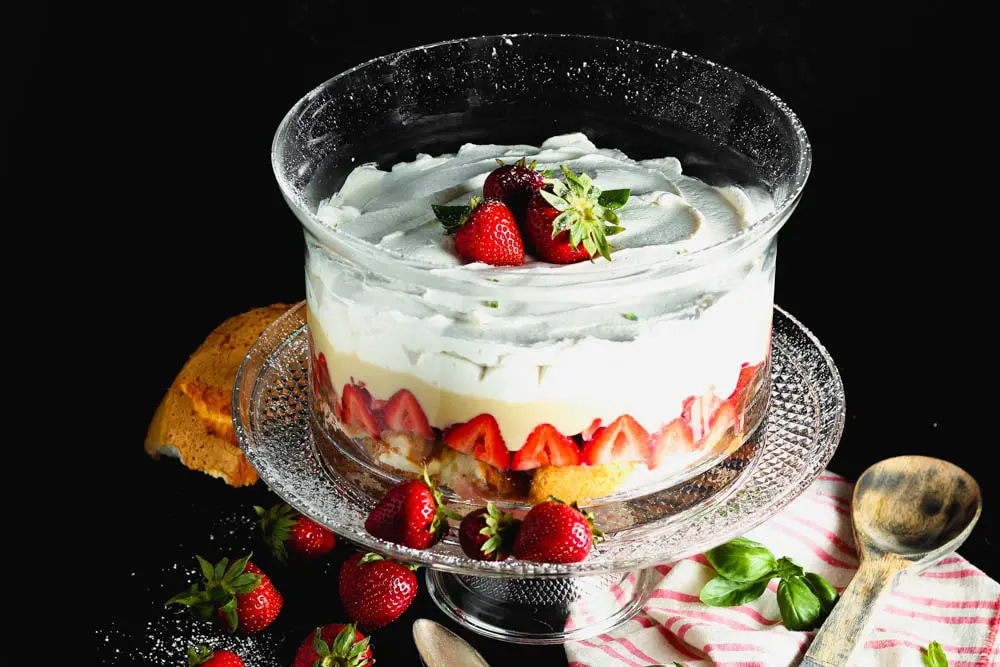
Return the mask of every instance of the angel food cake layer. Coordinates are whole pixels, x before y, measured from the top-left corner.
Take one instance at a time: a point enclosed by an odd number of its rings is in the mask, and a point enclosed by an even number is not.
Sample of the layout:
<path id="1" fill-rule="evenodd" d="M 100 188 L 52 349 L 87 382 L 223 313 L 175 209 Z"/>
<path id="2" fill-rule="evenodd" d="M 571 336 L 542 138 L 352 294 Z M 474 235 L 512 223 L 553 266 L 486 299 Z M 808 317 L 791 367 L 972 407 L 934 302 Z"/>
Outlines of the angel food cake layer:
<path id="1" fill-rule="evenodd" d="M 774 244 L 727 255 L 673 279 L 670 289 L 658 290 L 643 273 L 740 234 L 773 209 L 769 193 L 756 188 L 713 187 L 683 173 L 677 158 L 634 160 L 615 149 L 596 147 L 583 133 L 551 137 L 539 146 L 463 145 L 454 155 L 419 155 L 386 171 L 368 163 L 353 170 L 337 193 L 317 207 L 320 228 L 307 235 L 307 294 L 316 404 L 335 429 L 361 442 L 382 463 L 413 474 L 425 467 L 442 482 L 463 494 L 586 500 L 628 485 L 673 479 L 710 458 L 720 458 L 737 447 L 759 421 L 765 399 L 773 298 Z M 607 234 L 606 258 L 596 251 L 592 260 L 562 265 L 541 260 L 547 239 L 528 228 L 537 197 L 511 204 L 508 219 L 527 240 L 521 264 L 498 266 L 468 259 L 469 240 L 437 219 L 478 197 L 499 162 L 537 171 L 547 199 L 561 209 L 586 187 Z M 349 261 L 330 250 L 323 237 L 339 235 L 360 241 L 366 262 Z M 465 209 L 468 224 L 488 205 Z M 611 214 L 596 204 L 607 200 Z"/>

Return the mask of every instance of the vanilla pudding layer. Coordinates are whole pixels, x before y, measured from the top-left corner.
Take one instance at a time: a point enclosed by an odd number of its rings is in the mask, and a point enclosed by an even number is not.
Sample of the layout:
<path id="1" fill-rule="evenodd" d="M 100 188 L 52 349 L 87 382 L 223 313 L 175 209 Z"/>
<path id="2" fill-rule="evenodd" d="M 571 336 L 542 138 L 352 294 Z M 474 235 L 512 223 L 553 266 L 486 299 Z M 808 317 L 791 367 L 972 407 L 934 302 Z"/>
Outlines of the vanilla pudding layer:
<path id="1" fill-rule="evenodd" d="M 368 164 L 356 167 L 335 196 L 320 204 L 317 213 L 326 228 L 307 235 L 306 283 L 310 330 L 317 353 L 325 355 L 333 387 L 339 392 L 352 380 L 364 383 L 375 398 L 384 400 L 404 387 L 414 394 L 432 425 L 441 429 L 485 413 L 495 416 L 508 449 L 519 450 L 534 427 L 547 422 L 567 436 L 582 432 L 597 418 L 606 424 L 627 413 L 651 433 L 681 414 L 684 399 L 711 393 L 723 399 L 734 391 L 742 367 L 763 362 L 769 349 L 773 295 L 775 244 L 772 240 L 685 275 L 667 292 L 639 295 L 618 279 L 635 267 L 676 258 L 740 233 L 772 209 L 767 192 L 732 187 L 716 188 L 681 173 L 680 163 L 672 158 L 636 161 L 614 149 L 598 149 L 581 133 L 550 138 L 540 146 L 465 145 L 455 155 L 421 156 L 385 171 Z M 627 231 L 611 237 L 612 259 L 561 266 L 528 259 L 522 267 L 462 264 L 430 205 L 463 203 L 479 192 L 497 157 L 512 162 L 523 157 L 557 173 L 560 165 L 589 174 L 600 189 L 630 188 L 633 196 L 618 212 Z M 323 235 L 351 235 L 380 256 L 421 270 L 429 277 L 428 285 L 399 281 L 350 262 L 328 250 Z M 435 278 L 449 278 L 483 287 L 483 296 L 436 288 Z M 505 288 L 541 288 L 533 298 L 506 298 Z M 587 300 L 597 282 L 602 283 L 601 299 Z"/>

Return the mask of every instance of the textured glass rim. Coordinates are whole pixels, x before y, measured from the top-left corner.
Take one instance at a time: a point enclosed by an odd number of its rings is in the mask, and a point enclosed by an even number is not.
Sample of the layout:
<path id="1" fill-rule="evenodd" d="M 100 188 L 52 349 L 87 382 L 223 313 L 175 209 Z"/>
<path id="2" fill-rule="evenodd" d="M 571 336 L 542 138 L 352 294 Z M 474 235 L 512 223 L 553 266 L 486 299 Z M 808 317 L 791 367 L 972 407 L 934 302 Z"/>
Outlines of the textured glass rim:
<path id="1" fill-rule="evenodd" d="M 445 571 L 467 575 L 523 578 L 585 576 L 644 568 L 697 553 L 745 533 L 772 517 L 802 494 L 823 470 L 837 449 L 844 428 L 846 405 L 842 381 L 832 357 L 812 332 L 781 308 L 775 305 L 776 322 L 779 327 L 788 327 L 809 346 L 821 381 L 812 378 L 807 387 L 809 393 L 817 395 L 824 423 L 812 436 L 815 450 L 797 475 L 787 480 L 788 484 L 756 506 L 749 515 L 730 521 L 725 529 L 707 536 L 701 535 L 662 555 L 643 554 L 641 549 L 630 551 L 628 556 L 591 558 L 576 564 L 550 564 L 516 560 L 496 562 L 475 560 L 436 551 L 411 549 L 376 538 L 363 531 L 335 525 L 324 517 L 322 503 L 334 502 L 349 503 L 353 488 L 340 488 L 313 454 L 314 441 L 307 446 L 310 464 L 308 473 L 321 477 L 330 497 L 311 501 L 295 492 L 287 478 L 274 485 L 266 473 L 260 475 L 271 490 L 297 509 L 351 542 L 401 560 Z M 296 317 L 300 317 L 301 303 L 272 324 L 251 348 L 240 367 L 234 384 L 232 407 L 235 431 L 241 447 L 255 470 L 275 467 L 265 458 L 258 458 L 262 451 L 255 441 L 256 424 L 261 419 L 255 408 L 264 373 L 301 332 L 299 326 L 283 334 L 279 342 L 270 340 Z M 691 525 L 708 521 L 714 516 L 739 514 L 739 509 L 730 505 L 736 498 L 761 492 L 756 475 L 762 461 L 742 485 L 719 502 L 706 501 L 704 511 L 692 516 Z M 648 530 L 634 535 L 624 531 L 615 535 L 625 545 L 658 541 Z M 242 390 L 251 363 L 261 365 L 246 392 Z M 672 521 L 663 529 L 665 535 L 680 530 Z M 313 440 L 311 420 L 304 419 L 309 439 Z M 790 360 L 802 366 L 802 357 Z"/>
<path id="2" fill-rule="evenodd" d="M 787 195 L 771 212 L 754 223 L 749 229 L 706 247 L 669 259 L 660 260 L 638 266 L 640 273 L 630 274 L 624 278 L 643 277 L 641 270 L 671 270 L 670 278 L 710 265 L 776 233 L 797 205 L 810 174 L 812 162 L 812 148 L 800 119 L 782 99 L 753 79 L 730 68 L 681 50 L 634 40 L 626 40 L 612 37 L 561 33 L 513 33 L 460 38 L 416 46 L 373 58 L 331 77 L 308 92 L 293 105 L 280 122 L 271 143 L 271 167 L 283 196 L 298 217 L 329 232 L 328 237 L 350 250 L 370 257 L 370 245 L 331 228 L 306 206 L 294 189 L 282 176 L 281 162 L 279 158 L 281 138 L 302 109 L 327 88 L 358 71 L 376 64 L 390 62 L 411 53 L 456 44 L 505 39 L 577 40 L 592 42 L 607 42 L 651 49 L 725 72 L 761 94 L 787 119 L 792 129 L 800 155 Z M 491 296 L 531 295 L 551 299 L 554 291 L 569 293 L 574 289 L 568 286 L 488 285 L 467 282 L 454 277 L 438 275 L 430 269 L 409 266 L 399 261 L 384 261 L 378 270 L 399 279 L 418 284 L 432 281 L 437 289 L 453 289 L 457 292 L 467 292 L 472 287 Z M 590 281 L 588 285 L 598 285 L 604 282 L 619 283 L 624 277 L 611 276 L 604 280 Z M 660 288 L 660 281 L 651 281 Z"/>

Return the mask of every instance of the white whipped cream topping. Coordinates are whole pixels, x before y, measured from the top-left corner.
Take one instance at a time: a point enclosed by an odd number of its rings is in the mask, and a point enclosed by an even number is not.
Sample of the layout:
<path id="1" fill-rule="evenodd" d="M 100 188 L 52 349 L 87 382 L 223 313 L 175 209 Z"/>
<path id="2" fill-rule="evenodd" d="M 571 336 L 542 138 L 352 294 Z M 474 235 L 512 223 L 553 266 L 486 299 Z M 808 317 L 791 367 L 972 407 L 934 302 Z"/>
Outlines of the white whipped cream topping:
<path id="1" fill-rule="evenodd" d="M 325 339 L 336 353 L 351 356 L 386 371 L 416 377 L 433 387 L 464 395 L 520 404 L 539 401 L 587 404 L 587 409 L 553 416 L 549 421 L 566 435 L 581 432 L 596 416 L 608 423 L 622 413 L 631 414 L 651 432 L 680 413 L 683 398 L 712 390 L 726 397 L 735 387 L 742 363 L 760 363 L 768 350 L 773 294 L 773 251 L 719 262 L 684 286 L 667 293 L 632 297 L 626 287 L 613 302 L 586 304 L 564 302 L 556 289 L 550 301 L 499 299 L 496 307 L 465 295 L 394 281 L 345 264 L 314 241 L 308 243 L 307 300 Z M 667 259 L 713 244 L 740 232 L 772 209 L 770 197 L 762 191 L 712 187 L 681 173 L 681 164 L 674 158 L 634 161 L 615 149 L 597 149 L 583 134 L 552 137 L 540 146 L 465 145 L 455 155 L 422 156 L 384 172 L 369 164 L 354 169 L 338 193 L 319 206 L 317 214 L 324 222 L 399 259 L 437 274 L 480 278 L 503 285 L 571 285 L 629 260 L 645 263 L 652 257 Z M 603 190 L 629 187 L 633 194 L 619 213 L 626 231 L 612 237 L 612 263 L 602 259 L 563 266 L 530 260 L 518 268 L 461 263 L 430 204 L 460 204 L 479 192 L 497 157 L 511 163 L 523 156 L 557 172 L 560 164 L 589 174 Z M 518 449 L 535 424 L 499 423 L 509 449 Z M 330 365 L 335 386 L 350 381 Z M 438 397 L 417 395 L 421 403 L 431 405 Z"/>

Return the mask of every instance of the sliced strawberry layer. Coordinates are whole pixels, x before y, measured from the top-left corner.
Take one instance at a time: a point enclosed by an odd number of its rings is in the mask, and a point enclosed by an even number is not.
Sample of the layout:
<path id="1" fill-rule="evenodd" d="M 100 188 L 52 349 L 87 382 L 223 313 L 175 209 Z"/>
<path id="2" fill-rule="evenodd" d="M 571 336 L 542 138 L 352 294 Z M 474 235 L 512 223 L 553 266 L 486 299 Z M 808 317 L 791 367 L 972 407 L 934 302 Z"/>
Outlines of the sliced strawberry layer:
<path id="1" fill-rule="evenodd" d="M 653 437 L 647 461 L 649 468 L 653 469 L 662 464 L 665 460 L 674 455 L 694 451 L 696 446 L 691 427 L 683 417 L 678 417 L 662 427 Z"/>
<path id="2" fill-rule="evenodd" d="M 415 396 L 408 389 L 400 389 L 389 399 L 381 410 L 381 420 L 385 429 L 404 432 L 415 433 L 427 439 L 434 439 L 434 433 L 424 412 Z"/>
<path id="3" fill-rule="evenodd" d="M 582 454 L 583 462 L 592 465 L 614 462 L 646 461 L 650 439 L 649 433 L 632 417 L 626 414 L 619 417 L 608 426 L 598 428 L 591 439 L 584 447 Z"/>
<path id="4" fill-rule="evenodd" d="M 537 468 L 548 465 L 559 466 L 579 465 L 581 461 L 580 451 L 575 442 L 562 434 L 552 425 L 545 423 L 536 427 L 529 435 L 524 446 L 514 454 L 511 466 L 513 470 L 523 471 Z"/>
<path id="5" fill-rule="evenodd" d="M 352 425 L 362 428 L 373 438 L 379 438 L 380 432 L 372 407 L 372 396 L 362 384 L 345 384 L 343 395 L 341 413 L 341 419 L 345 424 Z"/>
<path id="6" fill-rule="evenodd" d="M 681 417 L 687 421 L 691 427 L 695 442 L 700 441 L 709 430 L 711 416 L 722 402 L 710 389 L 705 395 L 688 397 L 683 403 Z"/>
<path id="7" fill-rule="evenodd" d="M 600 418 L 596 418 L 585 430 L 580 433 L 585 441 L 592 439 L 595 432 L 601 427 L 602 421 Z"/>
<path id="8" fill-rule="evenodd" d="M 721 441 L 728 429 L 736 424 L 737 416 L 737 410 L 733 401 L 728 400 L 721 403 L 711 417 L 708 431 L 700 445 L 707 449 L 712 449 Z"/>
<path id="9" fill-rule="evenodd" d="M 746 389 L 752 382 L 756 374 L 763 367 L 763 362 L 752 366 L 744 362 L 741 369 L 736 387 L 728 399 L 735 401 L 739 399 Z"/>
<path id="10" fill-rule="evenodd" d="M 450 427 L 443 433 L 443 440 L 444 444 L 463 453 L 472 454 L 476 459 L 490 464 L 499 469 L 508 469 L 510 465 L 510 454 L 502 437 L 498 424 L 493 416 L 484 413 L 463 424 L 457 424 Z"/>

